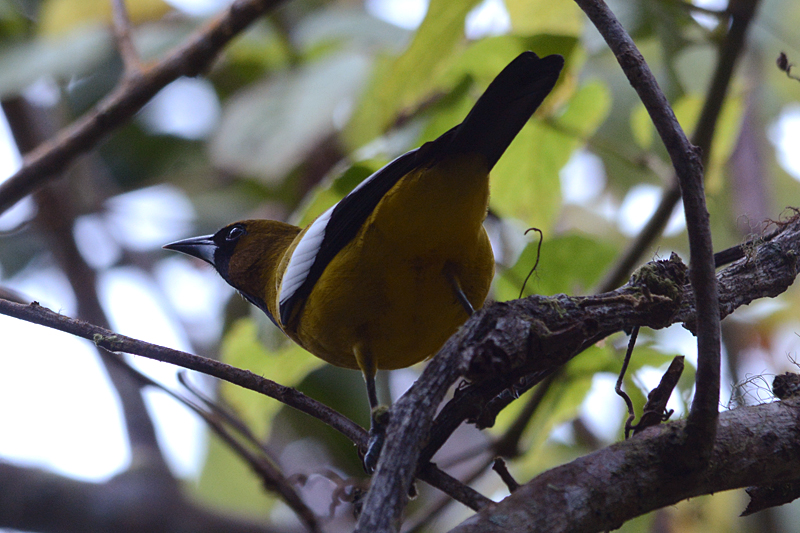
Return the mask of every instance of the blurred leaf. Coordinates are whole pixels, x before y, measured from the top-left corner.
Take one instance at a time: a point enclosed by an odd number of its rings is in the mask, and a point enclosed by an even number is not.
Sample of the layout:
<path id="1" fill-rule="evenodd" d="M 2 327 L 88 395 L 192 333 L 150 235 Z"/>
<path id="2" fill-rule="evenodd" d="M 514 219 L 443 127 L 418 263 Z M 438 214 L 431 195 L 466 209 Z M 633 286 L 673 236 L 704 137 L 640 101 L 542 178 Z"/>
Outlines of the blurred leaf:
<path id="1" fill-rule="evenodd" d="M 293 387 L 300 383 L 310 371 L 325 363 L 304 350 L 294 343 L 287 343 L 283 348 L 273 352 L 268 351 L 258 338 L 256 325 L 252 320 L 243 319 L 236 322 L 225 336 L 221 348 L 222 360 L 236 367 L 246 369 L 263 376 L 284 386 Z M 223 381 L 220 390 L 220 395 L 242 418 L 256 435 L 265 440 L 271 427 L 271 420 L 283 404 L 275 400 Z"/>
<path id="2" fill-rule="evenodd" d="M 359 92 L 368 69 L 369 61 L 366 56 L 356 53 L 342 53 L 331 56 L 293 72 L 244 89 L 225 103 L 221 123 L 210 145 L 211 158 L 217 166 L 229 172 L 257 178 L 273 183 L 279 181 L 302 161 L 313 148 L 336 130 L 336 114 L 344 112 Z"/>
<path id="3" fill-rule="evenodd" d="M 330 364 L 325 364 L 312 372 L 296 387 L 302 392 L 314 398 L 363 427 L 369 427 L 370 419 L 370 409 L 367 399 L 363 377 L 360 371 L 336 367 Z M 294 409 L 284 406 L 276 419 L 277 426 L 274 433 L 290 433 L 297 439 L 313 439 L 324 449 L 330 460 L 337 467 L 357 477 L 363 476 L 363 466 L 351 441 L 333 428 Z M 290 432 L 283 424 L 290 424 Z"/>
<path id="4" fill-rule="evenodd" d="M 3 278 L 8 279 L 14 276 L 24 269 L 37 259 L 47 257 L 50 253 L 49 242 L 41 234 L 25 230 L 24 226 L 18 229 L 22 230 L 3 234 L 2 246 L 0 246 L 0 265 L 2 265 Z M 49 263 L 49 257 L 45 263 Z"/>
<path id="5" fill-rule="evenodd" d="M 237 91 L 250 84 L 257 83 L 270 73 L 283 69 L 289 68 L 292 61 L 292 51 L 289 44 L 282 34 L 269 25 L 267 19 L 254 24 L 226 47 L 223 60 L 218 62 L 209 74 L 209 78 L 213 81 L 218 94 L 223 101 Z"/>
<path id="6" fill-rule="evenodd" d="M 527 283 L 525 295 L 535 294 L 552 295 L 561 293 L 576 294 L 584 292 L 597 283 L 618 252 L 616 247 L 595 237 L 575 233 L 569 235 L 550 238 L 545 235 L 538 267 Z M 518 298 L 521 285 L 536 262 L 538 236 L 533 235 L 534 241 L 527 245 L 514 266 L 499 277 L 495 283 L 495 298 L 500 301 Z"/>
<path id="7" fill-rule="evenodd" d="M 202 143 L 178 138 L 173 136 L 148 134 L 134 122 L 126 125 L 115 131 L 99 149 L 110 170 L 115 183 L 125 191 L 148 185 L 154 175 L 178 171 L 176 164 L 188 166 L 190 161 L 206 163 L 204 159 L 205 151 Z"/>
<path id="8" fill-rule="evenodd" d="M 216 507 L 254 517 L 267 518 L 276 501 L 275 497 L 264 489 L 263 482 L 241 458 L 231 450 L 231 448 L 212 433 L 208 440 L 208 448 L 204 465 L 197 482 L 188 484 L 199 499 Z"/>
<path id="9" fill-rule="evenodd" d="M 737 144 L 741 129 L 741 123 L 745 106 L 742 94 L 737 95 L 729 95 L 725 102 L 717 124 L 709 162 L 706 169 L 705 184 L 707 193 L 711 195 L 718 194 L 725 185 L 726 181 L 724 176 L 725 166 L 728 162 Z"/>
<path id="10" fill-rule="evenodd" d="M 292 223 L 304 227 L 311 223 L 314 219 L 343 198 L 359 184 L 373 173 L 382 167 L 385 162 L 373 161 L 362 161 L 352 166 L 339 176 L 332 180 L 327 180 L 319 186 L 315 188 L 296 212 L 298 215 L 292 219 Z"/>
<path id="11" fill-rule="evenodd" d="M 168 19 L 136 27 L 132 34 L 132 38 L 135 48 L 142 61 L 157 61 L 168 51 L 184 42 L 189 35 L 198 28 L 201 22 L 191 19 Z M 236 43 L 241 39 L 237 39 L 232 42 Z M 228 45 L 227 52 L 232 45 Z"/>
<path id="12" fill-rule="evenodd" d="M 492 174 L 492 187 L 490 205 L 499 215 L 516 217 L 527 225 L 537 227 L 546 232 L 554 226 L 556 215 L 561 211 L 561 189 L 559 172 L 569 160 L 573 152 L 583 144 L 583 140 L 591 135 L 604 119 L 610 108 L 609 92 L 602 83 L 590 82 L 579 89 L 569 101 L 563 113 L 549 123 L 533 120 L 525 126 L 496 166 Z"/>
<path id="13" fill-rule="evenodd" d="M 398 58 L 379 60 L 376 65 L 368 89 L 344 133 L 347 146 L 351 149 L 358 148 L 384 133 L 391 125 L 401 110 L 414 108 L 428 94 L 434 80 L 450 60 L 455 47 L 464 37 L 464 22 L 466 16 L 478 0 L 466 0 L 458 3 L 445 0 L 432 0 L 428 7 L 427 14 L 406 51 Z"/>
<path id="14" fill-rule="evenodd" d="M 485 38 L 473 43 L 460 55 L 455 59 L 452 66 L 447 70 L 443 79 L 456 80 L 466 74 L 477 80 L 481 93 L 504 67 L 522 52 L 530 50 L 542 57 L 552 54 L 559 54 L 565 57 L 566 64 L 560 82 L 564 84 L 565 74 L 569 71 L 579 40 L 573 36 L 548 33 L 530 36 L 509 35 Z"/>
<path id="15" fill-rule="evenodd" d="M 318 10 L 301 20 L 292 33 L 292 42 L 305 54 L 314 49 L 349 47 L 363 52 L 384 51 L 399 53 L 411 38 L 411 32 L 375 18 L 361 9 L 355 9 L 335 5 L 327 9 Z"/>
<path id="16" fill-rule="evenodd" d="M 712 195 L 719 192 L 723 184 L 722 168 L 729 159 L 738 139 L 741 119 L 744 108 L 741 96 L 729 96 L 725 101 L 716 127 L 714 141 L 709 162 L 705 169 L 705 184 L 707 193 Z M 691 94 L 679 99 L 673 106 L 673 110 L 685 133 L 691 136 L 695 129 L 704 104 L 704 98 L 697 94 Z M 644 105 L 640 103 L 636 106 L 631 114 L 631 128 L 638 145 L 644 150 L 649 149 L 656 134 L 655 128 Z"/>
<path id="17" fill-rule="evenodd" d="M 113 50 L 112 40 L 108 31 L 98 26 L 83 28 L 81 31 L 50 39 L 37 39 L 14 44 L 0 49 L 0 96 L 4 97 L 18 94 L 40 78 L 52 77 L 58 80 L 63 80 L 87 75 L 103 61 L 109 57 Z"/>
<path id="18" fill-rule="evenodd" d="M 619 364 L 615 352 L 609 345 L 597 345 L 589 348 L 566 365 L 564 374 L 554 381 L 527 426 L 523 446 L 525 454 L 518 464 L 528 475 L 542 470 L 549 465 L 542 462 L 538 452 L 556 426 L 574 419 L 577 415 L 580 407 L 591 388 L 594 373 L 601 371 L 612 371 Z M 499 415 L 493 431 L 496 435 L 503 432 L 518 417 L 528 399 L 524 396 L 513 403 Z"/>
<path id="19" fill-rule="evenodd" d="M 13 3 L 11 0 L 0 0 L 0 39 L 6 39 L 20 37 L 27 33 L 29 23 L 27 19 Z"/>
<path id="20" fill-rule="evenodd" d="M 630 120 L 631 129 L 634 138 L 638 146 L 643 150 L 647 150 L 651 147 L 655 134 L 655 130 L 650 117 L 644 105 L 640 105 L 635 107 L 631 113 Z"/>
<path id="21" fill-rule="evenodd" d="M 582 32 L 585 20 L 583 13 L 575 2 L 552 2 L 548 0 L 505 0 L 505 5 L 510 15 L 513 32 L 517 34 L 531 35 L 539 33 L 557 34 L 579 36 Z"/>
<path id="22" fill-rule="evenodd" d="M 112 9 L 110 0 L 46 0 L 42 5 L 39 15 L 39 34 L 52 36 L 69 32 L 79 27 L 87 25 L 94 25 L 98 23 L 111 24 L 112 20 Z M 168 12 L 173 8 L 162 0 L 128 0 L 126 5 L 131 23 L 135 25 L 143 22 L 161 19 Z"/>
<path id="23" fill-rule="evenodd" d="M 747 527 L 744 522 L 738 515 L 746 507 L 747 497 L 743 490 L 719 492 L 712 495 L 704 495 L 677 503 L 670 509 L 671 523 L 672 530 L 684 533 L 737 532 L 759 531 L 760 527 L 756 526 Z M 787 518 L 783 526 L 776 526 L 775 531 L 791 532 L 795 529 L 796 519 Z M 754 521 L 750 524 L 758 524 L 760 521 Z M 781 509 L 787 511 L 791 509 Z"/>

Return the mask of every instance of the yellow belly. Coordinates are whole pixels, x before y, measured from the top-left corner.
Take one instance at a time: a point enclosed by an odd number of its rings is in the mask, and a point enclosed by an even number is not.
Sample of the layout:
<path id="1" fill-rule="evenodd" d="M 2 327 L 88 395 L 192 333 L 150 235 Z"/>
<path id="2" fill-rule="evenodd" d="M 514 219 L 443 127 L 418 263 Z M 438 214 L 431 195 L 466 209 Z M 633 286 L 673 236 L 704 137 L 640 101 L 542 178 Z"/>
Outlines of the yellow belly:
<path id="1" fill-rule="evenodd" d="M 391 369 L 409 366 L 434 354 L 468 317 L 457 298 L 448 274 L 455 279 L 475 309 L 481 307 L 488 293 L 494 270 L 492 250 L 482 223 L 486 213 L 488 198 L 488 174 L 479 159 L 460 160 L 457 164 L 445 161 L 426 171 L 405 177 L 380 202 L 360 233 L 331 262 L 315 285 L 301 312 L 296 330 L 286 332 L 312 353 L 334 365 L 350 368 L 361 368 L 354 355 L 358 352 L 369 358 L 377 369 Z"/>

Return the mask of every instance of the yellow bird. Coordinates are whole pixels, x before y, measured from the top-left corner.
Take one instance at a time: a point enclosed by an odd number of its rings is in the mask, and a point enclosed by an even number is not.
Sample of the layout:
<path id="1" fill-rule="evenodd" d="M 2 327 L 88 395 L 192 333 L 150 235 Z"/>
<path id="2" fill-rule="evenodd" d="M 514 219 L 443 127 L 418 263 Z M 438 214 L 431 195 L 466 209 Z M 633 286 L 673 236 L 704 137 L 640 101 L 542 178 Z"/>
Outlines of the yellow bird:
<path id="1" fill-rule="evenodd" d="M 407 367 L 432 356 L 486 299 L 494 271 L 494 257 L 483 223 L 489 200 L 489 173 L 504 151 L 554 86 L 563 66 L 563 57 L 555 55 L 540 58 L 530 51 L 517 56 L 492 82 L 463 121 L 433 141 L 404 154 L 371 175 L 344 198 L 303 229 L 273 220 L 245 220 L 228 225 L 214 234 L 171 243 L 164 247 L 205 260 L 232 286 L 267 315 L 284 333 L 311 353 L 336 366 L 361 370 L 365 378 L 372 415 L 373 445 L 365 462 L 368 466 L 378 457 L 381 428 L 374 377 L 377 370 Z"/>

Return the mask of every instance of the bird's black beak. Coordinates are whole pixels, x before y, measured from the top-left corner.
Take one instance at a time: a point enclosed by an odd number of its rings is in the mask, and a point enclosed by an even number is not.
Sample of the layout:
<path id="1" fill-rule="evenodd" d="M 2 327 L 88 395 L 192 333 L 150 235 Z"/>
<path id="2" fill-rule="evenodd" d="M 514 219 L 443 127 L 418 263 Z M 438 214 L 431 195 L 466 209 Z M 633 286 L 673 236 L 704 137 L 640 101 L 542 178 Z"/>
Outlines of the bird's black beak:
<path id="1" fill-rule="evenodd" d="M 163 248 L 180 252 L 203 260 L 216 267 L 215 260 L 215 253 L 218 248 L 217 244 L 213 241 L 213 235 L 202 236 L 185 239 L 164 245 Z"/>

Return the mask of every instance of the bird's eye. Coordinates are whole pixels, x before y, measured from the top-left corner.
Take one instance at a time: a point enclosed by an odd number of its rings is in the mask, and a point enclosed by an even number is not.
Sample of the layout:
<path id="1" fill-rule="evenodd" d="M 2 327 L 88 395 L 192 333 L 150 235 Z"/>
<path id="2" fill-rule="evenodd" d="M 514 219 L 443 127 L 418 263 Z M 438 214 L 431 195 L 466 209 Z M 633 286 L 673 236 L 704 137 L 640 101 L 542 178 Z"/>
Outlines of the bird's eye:
<path id="1" fill-rule="evenodd" d="M 226 236 L 226 241 L 235 241 L 237 240 L 246 233 L 245 228 L 240 225 L 236 225 L 231 228 Z"/>

